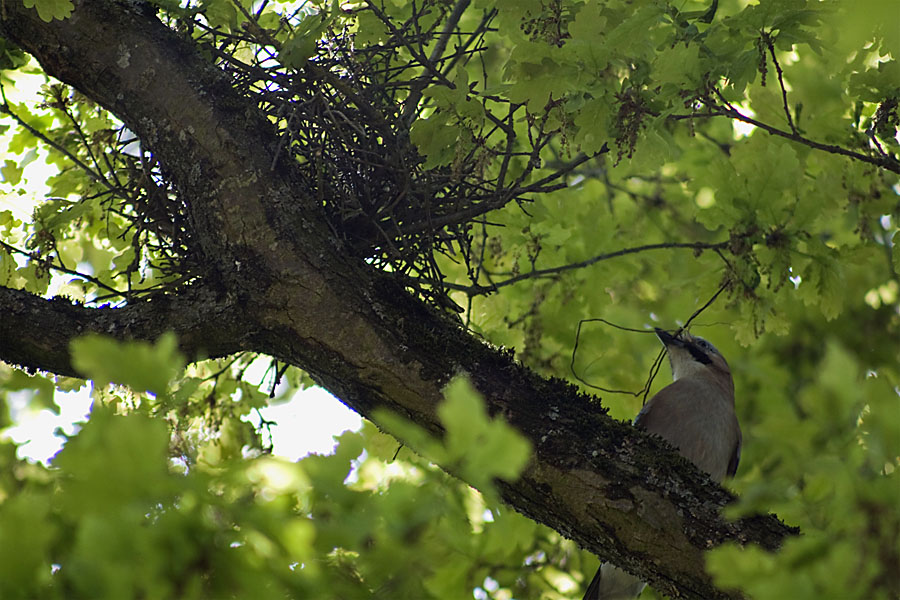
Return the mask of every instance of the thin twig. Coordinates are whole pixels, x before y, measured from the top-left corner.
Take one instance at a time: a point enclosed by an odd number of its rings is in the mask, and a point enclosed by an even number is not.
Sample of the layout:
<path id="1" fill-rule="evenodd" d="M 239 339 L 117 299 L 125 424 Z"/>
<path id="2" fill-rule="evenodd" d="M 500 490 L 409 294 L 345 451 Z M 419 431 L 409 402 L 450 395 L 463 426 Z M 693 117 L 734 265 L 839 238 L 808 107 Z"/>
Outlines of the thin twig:
<path id="1" fill-rule="evenodd" d="M 476 29 L 468 35 L 468 37 L 453 55 L 449 55 L 442 60 L 448 60 L 447 64 L 442 65 L 442 72 L 448 74 L 463 57 L 470 57 L 477 54 L 480 55 L 481 51 L 484 47 L 480 46 L 472 50 L 468 49 L 471 44 L 480 38 L 483 38 L 484 34 L 491 30 L 489 26 L 494 17 L 498 14 L 498 9 L 492 9 L 485 12 L 480 23 Z M 459 35 L 463 35 L 461 31 Z"/>
<path id="2" fill-rule="evenodd" d="M 681 329 L 687 329 L 693 320 L 705 310 L 717 299 L 719 295 L 729 287 L 729 282 L 726 280 L 709 300 L 692 314 Z M 721 255 L 721 252 L 717 252 L 725 261 L 725 257 Z"/>
<path id="3" fill-rule="evenodd" d="M 590 319 L 583 319 L 579 321 L 576 331 L 576 335 L 570 362 L 570 370 L 577 381 L 590 388 L 609 393 L 628 394 L 636 397 L 644 392 L 644 388 L 636 392 L 624 390 L 606 388 L 589 383 L 578 374 L 575 368 L 575 361 L 580 340 L 580 336 L 582 327 L 585 323 L 595 322 L 599 322 L 621 330 L 639 333 L 653 333 L 647 330 L 629 328 L 621 326 L 601 318 L 592 318 Z"/>
<path id="4" fill-rule="evenodd" d="M 799 132 L 794 123 L 790 110 L 788 106 L 787 93 L 783 78 L 783 71 L 777 59 L 773 41 L 771 37 L 768 33 L 764 33 L 763 38 L 767 46 L 774 65 L 776 69 L 777 76 L 782 95 L 783 107 L 789 126 L 794 135 L 799 135 Z"/>
<path id="5" fill-rule="evenodd" d="M 598 262 L 621 256 L 652 250 L 679 248 L 691 249 L 695 251 L 710 250 L 718 250 L 727 248 L 731 242 L 726 241 L 712 244 L 700 242 L 681 243 L 671 242 L 645 245 L 618 250 L 613 252 L 600 254 L 586 260 L 544 269 L 536 269 L 487 286 L 476 285 L 472 286 L 463 286 L 450 283 L 444 284 L 450 289 L 461 291 L 474 295 L 487 294 L 495 292 L 501 288 L 529 279 L 544 277 L 590 266 Z"/>
<path id="6" fill-rule="evenodd" d="M 637 329 L 621 326 L 601 318 L 580 319 L 576 332 L 575 341 L 570 362 L 570 370 L 577 381 L 590 388 L 609 393 L 624 394 L 636 397 L 644 394 L 642 405 L 646 403 L 652 383 L 660 368 L 665 354 L 665 349 L 661 349 L 650 368 L 647 380 L 640 390 L 634 391 L 604 388 L 590 383 L 581 377 L 575 369 L 575 364 L 582 326 L 586 323 L 599 322 L 624 331 L 639 333 L 654 333 L 645 329 Z M 728 282 L 724 282 L 705 304 L 696 310 L 682 327 L 678 329 L 675 335 L 688 328 L 691 322 L 711 305 L 728 286 Z"/>
<path id="7" fill-rule="evenodd" d="M 723 116 L 735 119 L 755 126 L 771 134 L 776 135 L 819 150 L 848 157 L 880 167 L 896 173 L 900 174 L 900 162 L 890 157 L 872 157 L 834 145 L 819 143 L 797 134 L 782 130 L 752 118 L 746 116 L 736 109 L 727 101 L 719 90 L 715 89 L 715 93 L 724 104 L 725 108 L 715 106 L 711 107 L 719 109 Z M 697 117 L 706 116 L 698 113 Z"/>
<path id="8" fill-rule="evenodd" d="M 446 48 L 447 42 L 457 27 L 461 17 L 470 4 L 471 0 L 458 0 L 447 19 L 443 31 L 439 37 L 428 59 L 430 64 L 437 63 Z M 412 86 L 401 116 L 402 122 L 410 124 L 423 92 L 432 78 L 422 76 L 417 79 Z"/>
<path id="9" fill-rule="evenodd" d="M 60 144 L 54 141 L 44 134 L 24 121 L 23 119 L 13 112 L 11 107 L 8 103 L 5 94 L 5 90 L 1 82 L 0 84 L 0 98 L 2 98 L 2 105 L 0 105 L 0 113 L 4 113 L 9 115 L 22 127 L 30 133 L 71 160 L 91 178 L 100 183 L 110 188 L 110 190 L 115 191 L 100 175 L 96 173 L 87 165 Z"/>
<path id="10" fill-rule="evenodd" d="M 31 260 L 43 262 L 48 268 L 84 279 L 108 291 L 117 296 L 125 297 L 126 293 L 117 290 L 109 286 L 96 278 L 62 266 L 54 264 L 47 259 L 43 259 L 31 253 L 8 244 L 0 240 L 0 245 L 9 252 L 18 254 L 27 257 Z"/>
<path id="11" fill-rule="evenodd" d="M 64 102 L 60 99 L 61 110 L 67 117 L 71 123 L 95 167 L 97 175 L 102 178 L 102 181 L 109 189 L 114 190 L 112 183 L 104 176 L 100 170 L 100 164 L 93 151 L 85 133 L 80 124 L 73 114 L 72 115 Z"/>

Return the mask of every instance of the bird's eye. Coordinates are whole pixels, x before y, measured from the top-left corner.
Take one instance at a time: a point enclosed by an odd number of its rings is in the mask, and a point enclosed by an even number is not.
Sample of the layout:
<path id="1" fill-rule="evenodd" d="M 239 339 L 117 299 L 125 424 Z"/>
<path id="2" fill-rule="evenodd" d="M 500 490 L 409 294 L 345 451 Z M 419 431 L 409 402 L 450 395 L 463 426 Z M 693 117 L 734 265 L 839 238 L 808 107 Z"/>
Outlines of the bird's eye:
<path id="1" fill-rule="evenodd" d="M 715 348 L 709 342 L 704 339 L 700 338 L 696 338 L 696 344 L 700 347 L 707 351 L 712 352 L 717 352 Z"/>

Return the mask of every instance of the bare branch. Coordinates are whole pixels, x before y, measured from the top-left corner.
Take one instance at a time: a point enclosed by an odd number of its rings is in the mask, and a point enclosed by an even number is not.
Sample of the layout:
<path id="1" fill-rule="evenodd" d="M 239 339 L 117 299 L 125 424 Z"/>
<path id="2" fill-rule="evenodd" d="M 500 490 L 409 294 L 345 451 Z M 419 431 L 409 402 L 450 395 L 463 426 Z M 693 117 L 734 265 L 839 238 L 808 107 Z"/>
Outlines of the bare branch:
<path id="1" fill-rule="evenodd" d="M 727 101 L 719 90 L 713 90 L 723 104 L 718 105 L 710 101 L 705 101 L 714 112 L 709 114 L 697 113 L 695 117 L 716 116 L 724 116 L 753 125 L 771 134 L 785 138 L 821 151 L 844 156 L 882 168 L 900 174 L 900 161 L 888 156 L 874 157 L 859 153 L 836 145 L 819 143 L 795 133 L 782 130 L 742 114 Z"/>
<path id="2" fill-rule="evenodd" d="M 111 185 L 102 175 L 95 171 L 62 145 L 54 141 L 42 132 L 33 127 L 16 114 L 8 103 L 5 95 L 5 91 L 0 81 L 0 98 L 2 98 L 2 105 L 0 105 L 0 114 L 9 114 L 20 126 L 52 148 L 68 158 L 79 168 L 83 170 L 90 178 L 114 191 L 114 189 Z"/>
<path id="3" fill-rule="evenodd" d="M 622 249 L 614 252 L 600 254 L 588 259 L 555 267 L 533 270 L 487 286 L 478 285 L 444 284 L 450 289 L 464 292 L 470 295 L 483 295 L 495 292 L 501 288 L 527 280 L 546 277 L 590 266 L 598 262 L 618 257 L 652 250 L 682 248 L 691 249 L 695 251 L 727 249 L 731 243 L 731 240 L 717 243 L 689 242 L 681 243 L 676 242 L 651 244 Z"/>
<path id="4" fill-rule="evenodd" d="M 787 93 L 783 77 L 783 72 L 776 55 L 774 46 L 774 42 L 770 34 L 764 32 L 763 39 L 769 51 L 771 58 L 776 69 L 777 77 L 782 96 L 783 108 L 789 126 L 793 135 L 799 135 L 799 131 L 795 125 L 793 119 L 791 112 L 788 106 Z"/>
<path id="5" fill-rule="evenodd" d="M 70 269 L 62 265 L 53 264 L 49 259 L 43 259 L 37 255 L 15 247 L 0 240 L 0 247 L 2 247 L 12 254 L 16 254 L 27 257 L 32 260 L 42 262 L 40 263 L 50 269 L 77 277 L 95 284 L 99 287 L 106 290 L 115 296 L 125 297 L 126 293 L 111 287 L 95 277 Z"/>
<path id="6" fill-rule="evenodd" d="M 433 65 L 440 59 L 450 38 L 457 26 L 461 17 L 470 4 L 471 0 L 458 0 L 445 23 L 443 31 L 439 37 L 428 59 L 428 63 Z M 409 97 L 406 101 L 401 118 L 403 122 L 410 124 L 417 108 L 423 91 L 431 79 L 426 77 L 420 77 L 412 86 Z"/>

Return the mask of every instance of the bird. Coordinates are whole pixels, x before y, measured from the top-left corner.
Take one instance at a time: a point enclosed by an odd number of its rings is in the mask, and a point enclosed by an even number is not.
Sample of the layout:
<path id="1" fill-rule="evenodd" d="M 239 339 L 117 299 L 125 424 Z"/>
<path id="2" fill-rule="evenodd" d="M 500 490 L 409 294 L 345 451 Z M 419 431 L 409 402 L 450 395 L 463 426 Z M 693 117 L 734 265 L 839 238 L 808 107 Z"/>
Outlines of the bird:
<path id="1" fill-rule="evenodd" d="M 643 407 L 634 420 L 634 426 L 663 438 L 675 447 L 678 451 L 717 482 L 736 473 L 740 459 L 742 435 L 735 410 L 734 386 L 731 371 L 724 357 L 711 343 L 682 329 L 673 334 L 656 327 L 655 333 L 665 347 L 674 381 L 654 395 Z M 606 562 L 600 566 L 585 593 L 584 600 L 625 600 L 637 597 L 647 585 L 639 579 Z"/>

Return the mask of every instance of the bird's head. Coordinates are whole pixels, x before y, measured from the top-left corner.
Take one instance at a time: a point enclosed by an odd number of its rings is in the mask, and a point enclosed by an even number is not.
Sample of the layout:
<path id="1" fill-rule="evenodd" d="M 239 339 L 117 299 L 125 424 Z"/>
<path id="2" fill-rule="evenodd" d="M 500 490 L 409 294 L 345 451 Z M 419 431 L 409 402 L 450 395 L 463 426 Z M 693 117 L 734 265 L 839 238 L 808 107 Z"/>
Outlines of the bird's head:
<path id="1" fill-rule="evenodd" d="M 656 327 L 655 332 L 666 348 L 674 380 L 687 377 L 701 377 L 708 378 L 733 389 L 732 379 L 730 369 L 725 359 L 721 354 L 710 342 L 698 336 L 694 336 L 684 330 L 678 330 L 675 335 Z"/>

